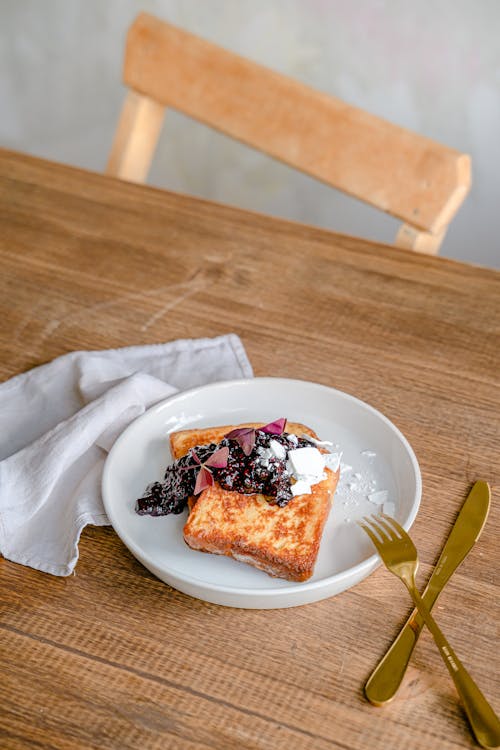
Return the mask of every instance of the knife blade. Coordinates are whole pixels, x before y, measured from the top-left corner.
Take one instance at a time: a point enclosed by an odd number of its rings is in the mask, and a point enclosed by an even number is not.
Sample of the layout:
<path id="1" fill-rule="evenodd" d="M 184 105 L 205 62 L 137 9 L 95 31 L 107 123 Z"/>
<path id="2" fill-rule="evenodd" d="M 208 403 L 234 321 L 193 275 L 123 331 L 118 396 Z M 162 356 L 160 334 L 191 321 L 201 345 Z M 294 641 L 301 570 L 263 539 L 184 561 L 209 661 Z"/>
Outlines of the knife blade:
<path id="1" fill-rule="evenodd" d="M 422 596 L 427 608 L 431 610 L 440 593 L 454 572 L 470 551 L 482 532 L 488 515 L 490 504 L 490 487 L 486 481 L 476 481 L 468 495 L 457 517 L 437 563 Z M 415 609 L 403 628 L 368 680 L 365 686 L 365 695 L 372 704 L 379 706 L 385 704 L 394 697 L 402 681 L 414 648 L 424 625 L 423 620 Z"/>

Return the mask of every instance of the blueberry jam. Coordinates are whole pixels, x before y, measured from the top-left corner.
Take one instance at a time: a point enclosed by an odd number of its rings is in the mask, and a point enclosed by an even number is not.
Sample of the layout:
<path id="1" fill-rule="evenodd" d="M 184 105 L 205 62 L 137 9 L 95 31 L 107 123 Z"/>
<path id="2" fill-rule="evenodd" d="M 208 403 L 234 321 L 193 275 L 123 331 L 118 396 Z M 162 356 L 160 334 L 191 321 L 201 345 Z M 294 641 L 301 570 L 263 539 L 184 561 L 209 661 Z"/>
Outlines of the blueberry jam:
<path id="1" fill-rule="evenodd" d="M 307 440 L 285 432 L 279 435 L 274 435 L 256 431 L 255 444 L 251 453 L 247 457 L 236 440 L 225 438 L 218 444 L 213 443 L 205 446 L 198 446 L 176 461 L 166 469 L 163 482 L 154 482 L 147 487 L 143 496 L 137 500 L 136 510 L 139 514 L 157 516 L 171 513 L 178 514 L 184 510 L 189 496 L 194 494 L 198 466 L 193 459 L 193 450 L 203 463 L 219 448 L 226 447 L 230 450 L 226 467 L 211 469 L 214 478 L 220 485 L 224 489 L 245 494 L 261 494 L 266 496 L 270 502 L 283 507 L 292 499 L 290 476 L 286 468 L 286 455 L 289 450 L 310 446 Z M 272 440 L 284 448 L 284 457 L 278 457 L 269 447 Z"/>
<path id="2" fill-rule="evenodd" d="M 187 454 L 176 461 L 166 469 L 163 482 L 154 482 L 147 487 L 142 497 L 137 500 L 136 507 L 136 512 L 141 515 L 147 515 L 158 516 L 172 513 L 180 514 L 186 506 L 188 497 L 194 494 L 196 479 L 196 470 L 192 468 L 195 464 L 191 449 Z M 218 447 L 214 444 L 203 446 L 198 446 L 194 450 L 201 461 L 205 461 Z"/>

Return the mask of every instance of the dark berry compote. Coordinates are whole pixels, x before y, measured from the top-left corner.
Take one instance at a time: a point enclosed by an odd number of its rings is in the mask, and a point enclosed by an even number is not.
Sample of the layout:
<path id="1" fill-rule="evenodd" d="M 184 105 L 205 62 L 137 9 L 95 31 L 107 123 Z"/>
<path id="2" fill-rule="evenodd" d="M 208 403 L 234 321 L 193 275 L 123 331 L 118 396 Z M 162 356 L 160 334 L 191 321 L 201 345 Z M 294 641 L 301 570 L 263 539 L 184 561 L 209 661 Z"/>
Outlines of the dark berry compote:
<path id="1" fill-rule="evenodd" d="M 139 514 L 156 516 L 181 513 L 186 506 L 189 496 L 194 494 L 197 472 L 202 464 L 218 449 L 228 447 L 227 466 L 210 469 L 214 479 L 223 489 L 244 494 L 263 494 L 272 503 L 284 507 L 292 498 L 290 475 L 287 469 L 287 455 L 289 450 L 310 446 L 310 442 L 293 434 L 284 432 L 279 435 L 266 433 L 256 430 L 255 443 L 248 456 L 237 441 L 226 437 L 221 442 L 193 448 L 185 455 L 167 467 L 163 481 L 149 484 L 141 498 L 137 499 L 136 510 Z"/>

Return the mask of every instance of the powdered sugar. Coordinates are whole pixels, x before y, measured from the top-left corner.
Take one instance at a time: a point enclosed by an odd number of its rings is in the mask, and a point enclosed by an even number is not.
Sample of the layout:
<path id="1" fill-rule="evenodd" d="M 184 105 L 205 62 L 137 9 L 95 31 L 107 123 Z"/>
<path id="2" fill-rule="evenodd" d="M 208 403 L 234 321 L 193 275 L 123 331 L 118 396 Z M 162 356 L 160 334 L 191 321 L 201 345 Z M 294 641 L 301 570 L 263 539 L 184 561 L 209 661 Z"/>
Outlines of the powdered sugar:
<path id="1" fill-rule="evenodd" d="M 335 497 L 336 513 L 343 522 L 348 523 L 358 520 L 364 516 L 375 513 L 384 512 L 392 516 L 396 513 L 393 493 L 389 487 L 380 484 L 385 481 L 381 474 L 377 459 L 377 453 L 370 449 L 366 448 L 349 457 L 351 464 L 343 461 L 340 464 L 340 476 Z"/>

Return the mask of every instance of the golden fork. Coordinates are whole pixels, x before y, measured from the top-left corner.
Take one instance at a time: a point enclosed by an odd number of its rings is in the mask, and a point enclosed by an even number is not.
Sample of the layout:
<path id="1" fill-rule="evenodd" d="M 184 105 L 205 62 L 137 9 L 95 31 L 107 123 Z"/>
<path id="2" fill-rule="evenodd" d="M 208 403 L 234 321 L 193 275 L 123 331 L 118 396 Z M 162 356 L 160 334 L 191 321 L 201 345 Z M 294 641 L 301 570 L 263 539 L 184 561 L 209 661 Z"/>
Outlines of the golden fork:
<path id="1" fill-rule="evenodd" d="M 365 517 L 359 524 L 371 539 L 387 569 L 401 579 L 407 588 L 415 605 L 432 635 L 458 691 L 474 735 L 481 746 L 487 748 L 496 748 L 500 746 L 500 722 L 492 708 L 454 652 L 420 596 L 415 583 L 415 576 L 418 566 L 418 556 L 416 548 L 408 534 L 394 519 L 384 514 L 378 516 Z"/>

